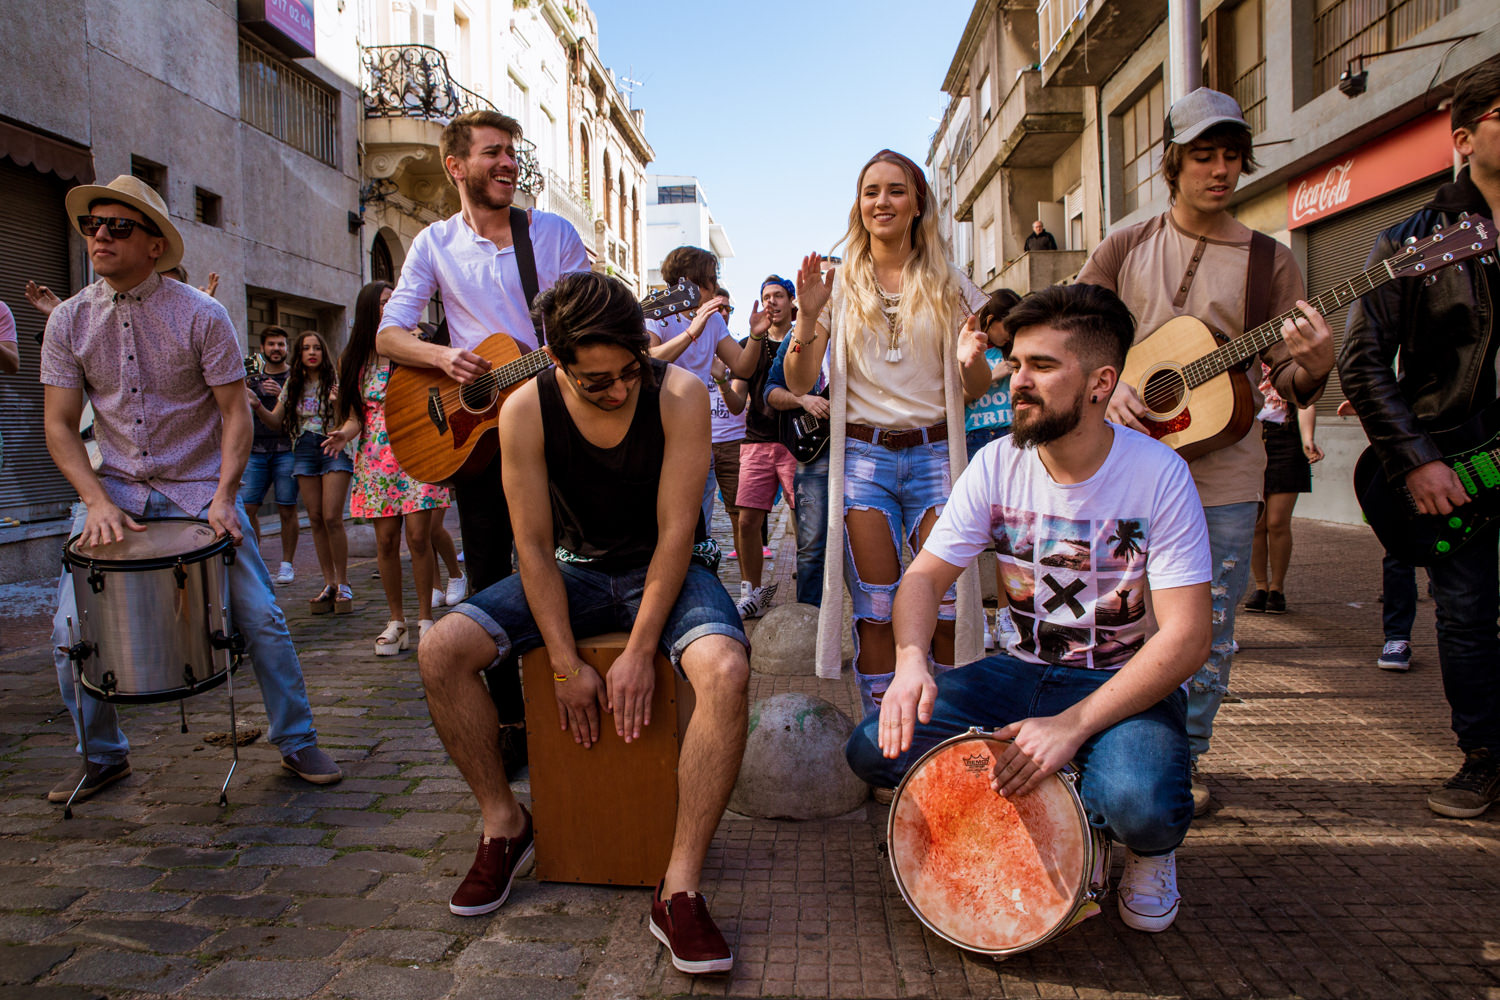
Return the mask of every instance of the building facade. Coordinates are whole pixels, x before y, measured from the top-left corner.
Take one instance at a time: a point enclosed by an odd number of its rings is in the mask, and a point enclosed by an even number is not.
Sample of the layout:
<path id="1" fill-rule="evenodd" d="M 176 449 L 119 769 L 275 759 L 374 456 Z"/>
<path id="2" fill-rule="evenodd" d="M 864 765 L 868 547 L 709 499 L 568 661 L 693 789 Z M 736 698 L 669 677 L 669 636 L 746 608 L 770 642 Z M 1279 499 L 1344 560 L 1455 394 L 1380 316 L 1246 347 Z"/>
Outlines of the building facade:
<path id="1" fill-rule="evenodd" d="M 1445 106 L 1455 78 L 1500 51 L 1500 6 L 1459 0 L 1201 0 L 1200 82 L 1237 97 L 1255 134 L 1258 171 L 1241 179 L 1233 210 L 1241 221 L 1291 246 L 1302 267 L 1314 295 L 1359 273 L 1378 231 L 1423 204 L 1455 170 Z M 974 279 L 987 290 L 1006 286 L 1022 292 L 1071 277 L 1107 232 L 1166 210 L 1167 192 L 1159 173 L 1166 108 L 1193 81 L 1172 65 L 1192 65 L 1192 53 L 1173 59 L 1168 0 L 1111 3 L 1094 0 L 982 0 L 975 4 L 943 84 L 952 106 L 968 101 L 969 132 L 958 136 L 952 219 L 973 225 Z M 1356 420 L 1334 416 L 1342 395 L 1335 374 L 1318 406 L 1318 440 L 1328 457 L 1314 468 L 1314 493 L 1299 504 L 1298 514 L 1350 523 L 1361 521 L 1349 479 L 1366 440 Z M 1059 251 L 1027 254 L 1021 244 L 1037 218 L 1058 238 Z M 1328 316 L 1340 343 L 1347 309 Z"/>
<path id="2" fill-rule="evenodd" d="M 647 275 L 648 291 L 666 287 L 661 275 L 661 265 L 666 255 L 677 247 L 685 245 L 697 246 L 711 251 L 722 261 L 735 255 L 723 226 L 715 221 L 702 187 L 695 176 L 652 174 L 647 176 L 646 195 L 646 251 L 649 264 Z"/>

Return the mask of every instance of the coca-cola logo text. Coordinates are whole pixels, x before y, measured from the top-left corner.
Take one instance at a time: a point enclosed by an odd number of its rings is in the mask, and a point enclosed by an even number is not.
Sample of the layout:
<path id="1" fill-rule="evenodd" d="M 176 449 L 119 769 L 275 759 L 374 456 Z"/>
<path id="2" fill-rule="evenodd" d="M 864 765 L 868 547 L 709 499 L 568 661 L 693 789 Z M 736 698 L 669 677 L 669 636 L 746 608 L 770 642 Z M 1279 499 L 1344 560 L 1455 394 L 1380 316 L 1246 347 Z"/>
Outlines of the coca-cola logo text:
<path id="1" fill-rule="evenodd" d="M 1301 181 L 1296 188 L 1291 205 L 1292 222 L 1299 222 L 1309 215 L 1320 215 L 1343 205 L 1349 200 L 1351 185 L 1350 175 L 1354 162 L 1352 158 L 1329 168 L 1322 178 L 1314 182 Z"/>

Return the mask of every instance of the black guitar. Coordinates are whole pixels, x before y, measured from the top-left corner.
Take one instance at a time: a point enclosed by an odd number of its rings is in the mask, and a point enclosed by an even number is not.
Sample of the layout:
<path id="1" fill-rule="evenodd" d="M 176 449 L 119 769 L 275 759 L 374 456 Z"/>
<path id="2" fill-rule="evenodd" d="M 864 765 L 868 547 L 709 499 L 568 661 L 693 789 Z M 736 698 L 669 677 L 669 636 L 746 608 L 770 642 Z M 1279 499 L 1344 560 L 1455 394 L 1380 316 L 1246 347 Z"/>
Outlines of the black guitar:
<path id="1" fill-rule="evenodd" d="M 793 413 L 785 412 L 781 423 L 783 443 L 799 463 L 804 464 L 817 460 L 828 445 L 830 434 L 830 425 L 828 420 L 816 417 L 804 410 Z"/>
<path id="2" fill-rule="evenodd" d="M 1357 461 L 1354 473 L 1355 493 L 1366 519 L 1389 554 L 1412 565 L 1427 566 L 1440 561 L 1464 545 L 1500 515 L 1500 401 L 1495 402 L 1459 427 L 1430 435 L 1472 499 L 1448 515 L 1426 515 L 1418 513 L 1413 498 L 1402 482 L 1389 481 L 1373 448 L 1367 448 Z"/>

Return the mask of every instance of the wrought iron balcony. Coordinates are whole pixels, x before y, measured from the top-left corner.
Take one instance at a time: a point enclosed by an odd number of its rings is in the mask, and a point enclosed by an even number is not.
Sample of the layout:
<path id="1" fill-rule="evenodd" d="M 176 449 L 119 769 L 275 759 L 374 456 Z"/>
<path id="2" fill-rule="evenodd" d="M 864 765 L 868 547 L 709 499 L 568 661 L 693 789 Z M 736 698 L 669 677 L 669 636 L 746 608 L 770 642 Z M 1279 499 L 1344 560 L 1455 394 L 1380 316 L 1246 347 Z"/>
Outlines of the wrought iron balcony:
<path id="1" fill-rule="evenodd" d="M 490 101 L 458 83 L 450 72 L 443 51 L 424 45 L 365 46 L 361 51 L 363 103 L 365 118 L 417 118 L 444 125 L 458 115 L 477 110 L 498 110 Z M 535 145 L 524 138 L 517 142 L 518 188 L 535 197 L 544 187 L 543 173 L 535 155 Z"/>

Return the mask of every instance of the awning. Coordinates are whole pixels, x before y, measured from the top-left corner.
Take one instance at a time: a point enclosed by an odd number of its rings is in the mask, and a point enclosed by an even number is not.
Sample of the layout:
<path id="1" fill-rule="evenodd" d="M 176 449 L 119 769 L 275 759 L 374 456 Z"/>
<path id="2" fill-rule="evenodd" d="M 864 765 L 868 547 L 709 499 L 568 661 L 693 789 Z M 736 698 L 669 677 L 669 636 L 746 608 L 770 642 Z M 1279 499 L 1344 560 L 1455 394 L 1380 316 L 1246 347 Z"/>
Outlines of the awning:
<path id="1" fill-rule="evenodd" d="M 0 121 L 0 156 L 7 156 L 21 166 L 29 166 L 40 172 L 53 173 L 63 179 L 85 184 L 92 183 L 95 178 L 92 155 L 88 149 L 42 135 L 28 129 Z"/>

